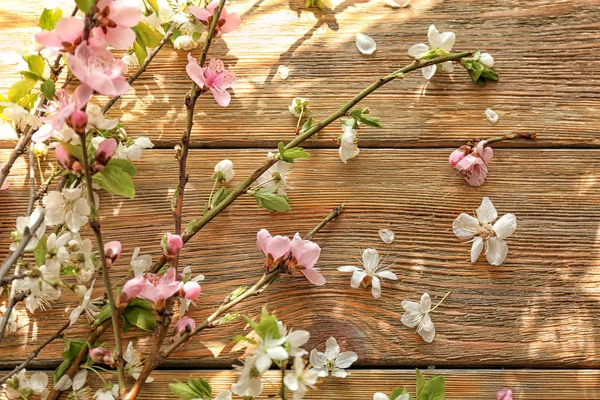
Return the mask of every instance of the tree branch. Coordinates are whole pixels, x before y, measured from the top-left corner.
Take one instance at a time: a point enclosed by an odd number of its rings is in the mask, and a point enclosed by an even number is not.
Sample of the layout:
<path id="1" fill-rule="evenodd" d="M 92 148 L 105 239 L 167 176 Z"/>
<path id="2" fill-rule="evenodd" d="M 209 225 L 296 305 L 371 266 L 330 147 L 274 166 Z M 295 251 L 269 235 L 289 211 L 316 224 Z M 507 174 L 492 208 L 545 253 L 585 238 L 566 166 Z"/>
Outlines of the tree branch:
<path id="1" fill-rule="evenodd" d="M 25 248 L 34 234 L 44 221 L 45 215 L 45 210 L 42 210 L 39 217 L 34 224 L 30 228 L 26 227 L 23 235 L 16 250 L 11 253 L 5 260 L 0 268 L 0 280 L 4 280 L 3 279 L 22 254 Z"/>

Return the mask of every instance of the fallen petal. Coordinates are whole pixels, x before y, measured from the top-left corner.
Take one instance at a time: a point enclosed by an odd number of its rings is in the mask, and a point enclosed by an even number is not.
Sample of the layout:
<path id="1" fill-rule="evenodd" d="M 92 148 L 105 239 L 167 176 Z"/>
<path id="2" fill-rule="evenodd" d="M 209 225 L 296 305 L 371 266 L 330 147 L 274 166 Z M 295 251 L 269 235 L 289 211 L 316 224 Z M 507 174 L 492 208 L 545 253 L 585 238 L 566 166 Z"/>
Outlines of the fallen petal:
<path id="1" fill-rule="evenodd" d="M 362 54 L 369 55 L 374 53 L 376 49 L 376 43 L 372 38 L 367 35 L 361 33 L 357 33 L 356 38 L 356 45 L 359 50 Z"/>
<path id="2" fill-rule="evenodd" d="M 400 0 L 396 1 L 392 0 L 385 0 L 385 4 L 390 7 L 393 8 L 402 8 L 407 7 L 410 3 L 411 0 Z"/>
<path id="3" fill-rule="evenodd" d="M 388 244 L 392 243 L 395 237 L 395 233 L 388 229 L 380 229 L 379 231 L 379 235 L 383 242 Z"/>
<path id="4" fill-rule="evenodd" d="M 281 78 L 285 80 L 289 75 L 290 70 L 289 68 L 282 65 L 281 64 L 278 68 L 277 72 L 280 76 Z"/>
<path id="5" fill-rule="evenodd" d="M 498 122 L 499 118 L 498 114 L 494 111 L 491 109 L 489 108 L 485 110 L 485 115 L 488 120 L 489 121 L 493 124 L 495 124 Z"/>

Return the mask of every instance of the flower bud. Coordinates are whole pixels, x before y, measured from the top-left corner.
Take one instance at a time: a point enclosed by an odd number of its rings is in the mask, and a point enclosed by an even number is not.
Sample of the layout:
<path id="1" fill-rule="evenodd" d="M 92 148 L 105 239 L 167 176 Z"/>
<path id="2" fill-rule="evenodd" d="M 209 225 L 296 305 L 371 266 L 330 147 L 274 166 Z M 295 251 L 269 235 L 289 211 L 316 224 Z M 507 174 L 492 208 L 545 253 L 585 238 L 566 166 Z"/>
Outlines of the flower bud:
<path id="1" fill-rule="evenodd" d="M 496 397 L 497 400 L 513 400 L 513 394 L 511 389 L 509 389 L 505 388 L 497 392 Z"/>
<path id="2" fill-rule="evenodd" d="M 110 160 L 113 156 L 117 147 L 117 141 L 113 138 L 109 138 L 104 140 L 99 144 L 96 152 L 95 159 L 92 165 L 92 170 L 96 172 L 101 171 L 104 167 Z"/>
<path id="3" fill-rule="evenodd" d="M 173 44 L 175 49 L 180 50 L 189 51 L 197 47 L 198 43 L 193 40 L 192 36 L 187 35 L 183 35 L 176 38 Z"/>
<path id="4" fill-rule="evenodd" d="M 74 167 L 76 162 L 80 164 L 72 155 L 70 155 L 64 147 L 59 145 L 55 149 L 55 155 L 58 161 L 64 168 L 69 170 L 75 173 Z M 79 166 L 78 166 L 79 173 L 83 169 Z"/>
<path id="5" fill-rule="evenodd" d="M 488 68 L 492 68 L 494 64 L 494 60 L 492 56 L 488 53 L 481 53 L 479 60 L 479 62 Z"/>
<path id="6" fill-rule="evenodd" d="M 180 235 L 175 235 L 168 232 L 163 238 L 162 244 L 164 253 L 167 258 L 170 259 L 177 257 L 180 251 L 183 246 L 183 241 Z"/>
<path id="7" fill-rule="evenodd" d="M 86 113 L 80 109 L 76 109 L 71 115 L 70 120 L 70 126 L 78 133 L 84 133 L 88 118 Z"/>
<path id="8" fill-rule="evenodd" d="M 186 298 L 187 299 L 193 300 L 197 299 L 201 292 L 201 287 L 197 282 L 191 281 L 187 281 L 183 286 L 181 290 L 182 297 Z"/>
<path id="9" fill-rule="evenodd" d="M 80 299 L 80 300 L 84 298 L 86 291 L 88 290 L 86 286 L 84 285 L 77 285 L 74 290 L 75 295 Z"/>
<path id="10" fill-rule="evenodd" d="M 113 365 L 114 364 L 114 360 L 111 353 L 106 349 L 105 348 L 97 347 L 99 348 L 94 348 L 89 351 L 89 355 L 92 360 L 96 363 L 109 365 Z"/>
<path id="11" fill-rule="evenodd" d="M 176 324 L 175 324 L 173 333 L 177 336 L 181 336 L 183 333 L 187 333 L 192 331 L 196 326 L 196 324 L 194 320 L 188 317 L 184 317 L 180 319 L 179 319 Z"/>
<path id="12" fill-rule="evenodd" d="M 36 142 L 33 149 L 35 157 L 40 157 L 44 160 L 48 153 L 48 146 L 42 142 Z"/>
<path id="13" fill-rule="evenodd" d="M 125 283 L 121 292 L 116 302 L 117 307 L 121 307 L 128 304 L 130 302 L 140 294 L 146 285 L 146 279 L 142 276 L 138 276 L 129 280 Z"/>
<path id="14" fill-rule="evenodd" d="M 471 150 L 471 146 L 464 145 L 459 148 L 453 151 L 449 157 L 449 164 L 454 167 L 459 162 L 468 154 L 469 154 Z"/>
<path id="15" fill-rule="evenodd" d="M 231 160 L 225 159 L 216 164 L 214 168 L 214 174 L 212 178 L 224 183 L 231 181 L 234 175 L 233 164 Z"/>
<path id="16" fill-rule="evenodd" d="M 105 257 L 109 262 L 110 260 L 110 264 L 114 263 L 119 257 L 121 253 L 122 247 L 120 242 L 118 241 L 112 241 L 104 244 L 104 251 Z"/>

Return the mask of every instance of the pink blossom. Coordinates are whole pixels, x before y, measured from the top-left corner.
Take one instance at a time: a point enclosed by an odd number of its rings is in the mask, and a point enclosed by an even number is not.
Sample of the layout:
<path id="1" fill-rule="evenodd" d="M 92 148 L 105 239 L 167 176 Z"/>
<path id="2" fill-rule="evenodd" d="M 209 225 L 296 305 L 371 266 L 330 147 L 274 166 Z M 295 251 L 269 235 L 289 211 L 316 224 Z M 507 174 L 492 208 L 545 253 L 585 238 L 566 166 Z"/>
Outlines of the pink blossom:
<path id="1" fill-rule="evenodd" d="M 188 52 L 188 64 L 186 67 L 187 74 L 202 90 L 205 86 L 210 90 L 218 104 L 224 107 L 228 106 L 232 96 L 225 90 L 234 84 L 237 78 L 235 74 L 229 70 L 225 69 L 222 61 L 217 59 L 211 59 L 207 67 L 201 67 L 196 59 Z"/>
<path id="2" fill-rule="evenodd" d="M 187 281 L 183 286 L 181 290 L 182 292 L 182 297 L 187 298 L 185 299 L 193 300 L 197 299 L 201 292 L 201 287 L 197 282 L 191 281 Z"/>
<path id="3" fill-rule="evenodd" d="M 67 17 L 59 20 L 56 24 L 55 28 L 51 31 L 43 30 L 35 34 L 35 39 L 43 46 L 57 53 L 74 53 L 75 49 L 82 41 L 85 22 L 82 19 L 74 17 Z"/>
<path id="4" fill-rule="evenodd" d="M 50 101 L 49 106 L 44 109 L 46 116 L 39 118 L 45 123 L 32 135 L 32 141 L 36 142 L 43 142 L 50 138 L 55 131 L 60 131 L 64 126 L 65 122 L 69 122 L 71 116 L 75 110 L 79 110 L 86 105 L 93 92 L 91 88 L 85 85 L 81 85 L 74 90 L 72 98 L 66 90 L 60 89 L 56 91 L 56 100 Z"/>
<path id="5" fill-rule="evenodd" d="M 90 358 L 96 363 L 104 364 L 109 365 L 114 365 L 114 360 L 111 353 L 107 349 L 100 347 L 90 349 L 89 354 Z"/>
<path id="6" fill-rule="evenodd" d="M 125 50 L 131 47 L 135 39 L 135 33 L 131 28 L 137 25 L 142 17 L 142 12 L 138 4 L 129 0 L 101 0 L 95 5 L 93 19 L 96 26 L 91 29 L 91 33 L 89 43 L 95 46 L 103 46 L 110 45 L 119 50 Z"/>
<path id="7" fill-rule="evenodd" d="M 295 261 L 295 268 L 302 272 L 309 281 L 314 284 L 320 286 L 324 285 L 327 282 L 318 269 L 314 268 L 314 267 L 318 260 L 320 255 L 321 249 L 319 245 L 309 240 L 303 240 L 298 233 L 296 233 L 291 243 L 291 250 L 292 256 Z"/>
<path id="8" fill-rule="evenodd" d="M 464 145 L 459 148 L 453 151 L 449 157 L 449 164 L 454 167 L 460 161 L 468 154 L 469 154 L 471 150 L 471 146 L 469 146 Z"/>
<path id="9" fill-rule="evenodd" d="M 175 335 L 180 335 L 181 333 L 188 332 L 192 331 L 196 326 L 196 325 L 195 321 L 191 318 L 187 317 L 182 317 L 184 318 L 179 319 L 175 325 L 174 327 L 174 331 L 173 331 Z"/>
<path id="10" fill-rule="evenodd" d="M 157 309 L 164 307 L 164 302 L 180 290 L 182 283 L 176 279 L 176 273 L 174 268 L 169 268 L 165 274 L 161 276 L 156 274 L 149 273 L 145 274 L 144 278 L 146 282 L 144 287 L 137 297 L 148 300 L 154 303 Z"/>
<path id="11" fill-rule="evenodd" d="M 484 146 L 488 143 L 487 142 L 486 140 L 482 140 L 477 144 L 476 151 L 479 156 L 483 159 L 486 165 L 490 163 L 492 159 L 493 155 L 493 149 L 490 147 L 486 147 Z"/>
<path id="12" fill-rule="evenodd" d="M 104 244 L 104 250 L 105 258 L 109 259 L 111 263 L 114 263 L 119 257 L 121 253 L 122 247 L 121 243 L 118 241 L 112 241 Z"/>
<path id="13" fill-rule="evenodd" d="M 497 392 L 496 397 L 497 400 L 513 400 L 513 394 L 511 389 L 504 388 Z"/>
<path id="14" fill-rule="evenodd" d="M 267 258 L 267 265 L 277 265 L 286 257 L 291 253 L 291 241 L 288 237 L 277 235 L 273 237 L 266 229 L 261 229 L 257 234 L 257 247 Z"/>
<path id="15" fill-rule="evenodd" d="M 113 138 L 109 138 L 102 141 L 98 146 L 95 156 L 95 160 L 92 165 L 92 169 L 95 171 L 100 171 L 106 166 L 113 156 L 117 147 L 117 140 Z"/>
<path id="16" fill-rule="evenodd" d="M 238 28 L 241 23 L 241 17 L 236 13 L 227 13 L 227 12 L 224 6 L 219 16 L 219 20 L 216 27 L 216 31 L 222 33 L 228 33 Z M 188 9 L 194 16 L 207 25 L 210 25 L 214 14 L 219 4 L 219 0 L 214 0 L 207 5 L 206 9 L 200 7 L 192 6 L 188 7 Z"/>
<path id="17" fill-rule="evenodd" d="M 146 279 L 142 276 L 136 276 L 126 282 L 116 302 L 118 308 L 126 305 L 139 295 L 146 286 Z"/>
<path id="18" fill-rule="evenodd" d="M 123 74 L 126 67 L 125 63 L 119 59 L 115 59 L 109 51 L 101 47 L 97 47 L 85 44 L 81 44 L 77 48 L 74 55 L 70 54 L 67 55 L 67 62 L 70 69 L 76 78 L 97 92 L 104 95 L 114 96 L 123 94 L 128 90 L 129 86 Z"/>
<path id="19" fill-rule="evenodd" d="M 168 259 L 171 259 L 177 257 L 180 251 L 184 244 L 181 236 L 169 233 L 167 233 L 163 238 L 163 242 L 162 244 L 165 255 Z"/>
<path id="20" fill-rule="evenodd" d="M 493 150 L 488 147 L 484 147 L 487 142 L 485 141 L 480 141 L 477 146 L 476 151 L 466 156 L 456 164 L 455 168 L 461 173 L 469 185 L 478 187 L 484 183 L 488 173 L 487 165 L 491 160 L 493 156 Z"/>

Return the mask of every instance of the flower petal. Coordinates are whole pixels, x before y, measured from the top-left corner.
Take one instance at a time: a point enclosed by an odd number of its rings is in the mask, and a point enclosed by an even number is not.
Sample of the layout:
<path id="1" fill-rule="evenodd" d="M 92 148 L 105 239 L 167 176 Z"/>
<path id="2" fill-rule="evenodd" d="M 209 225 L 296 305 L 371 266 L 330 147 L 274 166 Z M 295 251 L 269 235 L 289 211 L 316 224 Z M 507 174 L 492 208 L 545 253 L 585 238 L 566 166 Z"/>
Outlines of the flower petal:
<path id="1" fill-rule="evenodd" d="M 415 58 L 418 58 L 429 51 L 429 46 L 428 46 L 424 43 L 419 43 L 410 47 L 408 51 L 408 55 Z"/>
<path id="2" fill-rule="evenodd" d="M 421 312 L 423 313 L 427 313 L 430 311 L 431 307 L 431 299 L 428 293 L 424 293 L 421 298 L 420 300 L 420 304 Z"/>
<path id="3" fill-rule="evenodd" d="M 319 286 L 325 285 L 326 281 L 326 280 L 318 269 L 311 268 L 307 268 L 307 269 L 300 270 L 308 280 L 313 284 Z"/>
<path id="4" fill-rule="evenodd" d="M 356 270 L 355 272 L 354 270 L 351 280 L 351 287 L 354 288 L 358 288 L 360 284 L 366 275 L 367 275 L 365 271 L 360 270 Z"/>
<path id="5" fill-rule="evenodd" d="M 451 51 L 453 46 L 454 46 L 456 39 L 455 33 L 451 32 L 445 32 L 440 35 L 438 46 L 435 46 L 447 51 Z"/>
<path id="6" fill-rule="evenodd" d="M 404 310 L 414 312 L 420 312 L 420 303 L 415 302 L 411 301 L 404 300 L 401 302 L 401 306 Z"/>
<path id="7" fill-rule="evenodd" d="M 465 240 L 471 239 L 478 231 L 480 225 L 477 219 L 467 214 L 462 213 L 454 220 L 452 225 L 454 233 L 458 238 Z"/>
<path id="8" fill-rule="evenodd" d="M 392 271 L 386 270 L 385 271 L 381 271 L 376 274 L 380 277 L 392 280 L 396 280 L 398 279 L 396 275 Z"/>
<path id="9" fill-rule="evenodd" d="M 517 225 L 516 215 L 510 213 L 503 216 L 493 225 L 493 229 L 496 234 L 500 239 L 504 239 L 508 237 L 513 234 L 516 229 Z"/>
<path id="10" fill-rule="evenodd" d="M 428 31 L 428 39 L 430 44 L 432 48 L 439 48 L 440 42 L 440 37 L 441 37 L 440 33 L 437 29 L 433 23 L 429 28 Z"/>
<path id="11" fill-rule="evenodd" d="M 421 69 L 423 75 L 425 79 L 429 80 L 430 79 L 434 76 L 437 70 L 437 66 L 435 65 L 431 65 Z"/>
<path id="12" fill-rule="evenodd" d="M 236 29 L 240 26 L 241 22 L 241 17 L 236 13 L 229 13 L 225 18 L 221 18 L 220 23 L 223 19 L 226 22 L 218 28 L 221 33 L 228 33 Z"/>
<path id="13" fill-rule="evenodd" d="M 375 52 L 376 48 L 376 43 L 372 38 L 367 35 L 361 33 L 357 33 L 355 42 L 356 46 L 362 54 L 369 55 Z"/>
<path id="14" fill-rule="evenodd" d="M 427 331 L 423 329 L 421 330 L 420 330 L 419 334 L 423 339 L 425 342 L 429 343 L 433 342 L 436 332 L 435 327 L 433 324 L 431 325 L 432 329 Z"/>
<path id="15" fill-rule="evenodd" d="M 380 280 L 378 277 L 374 276 L 372 278 L 372 293 L 373 297 L 377 299 L 380 298 L 381 294 L 381 285 Z"/>
<path id="16" fill-rule="evenodd" d="M 350 351 L 344 352 L 343 352 L 338 355 L 335 360 L 337 368 L 348 368 L 350 367 L 352 363 L 356 362 L 358 360 L 358 356 L 355 352 Z"/>
<path id="17" fill-rule="evenodd" d="M 326 349 L 324 355 L 325 359 L 336 359 L 337 357 L 340 353 L 340 349 L 338 344 L 335 338 L 331 337 L 327 339 L 326 344 Z"/>
<path id="18" fill-rule="evenodd" d="M 345 272 L 353 272 L 361 269 L 355 266 L 340 266 L 342 267 L 338 267 L 338 271 Z"/>
<path id="19" fill-rule="evenodd" d="M 495 208 L 490 200 L 487 196 L 484 196 L 481 205 L 477 208 L 476 213 L 478 219 L 483 223 L 490 223 L 497 218 L 497 212 Z"/>
<path id="20" fill-rule="evenodd" d="M 344 378 L 349 374 L 343 369 L 336 369 L 332 371 L 332 376 L 340 378 Z"/>
<path id="21" fill-rule="evenodd" d="M 416 311 L 407 311 L 402 315 L 401 320 L 402 324 L 408 327 L 412 328 L 418 325 L 419 321 L 419 318 L 421 315 L 420 311 L 414 312 Z M 418 305 L 419 307 L 420 309 L 420 305 Z M 414 302 L 409 302 L 412 303 Z"/>
<path id="22" fill-rule="evenodd" d="M 215 87 L 210 87 L 210 90 L 218 104 L 223 107 L 227 107 L 231 101 L 231 97 L 230 93 L 225 90 L 221 90 Z"/>
<path id="23" fill-rule="evenodd" d="M 488 248 L 487 247 L 486 257 L 488 261 L 491 265 L 501 265 L 504 261 L 507 255 L 508 251 L 508 247 L 504 241 L 504 240 L 498 237 L 494 237 L 487 240 Z"/>
<path id="24" fill-rule="evenodd" d="M 471 249 L 471 262 L 474 263 L 479 257 L 483 249 L 484 245 L 483 239 L 480 237 L 476 237 L 473 241 Z"/>

